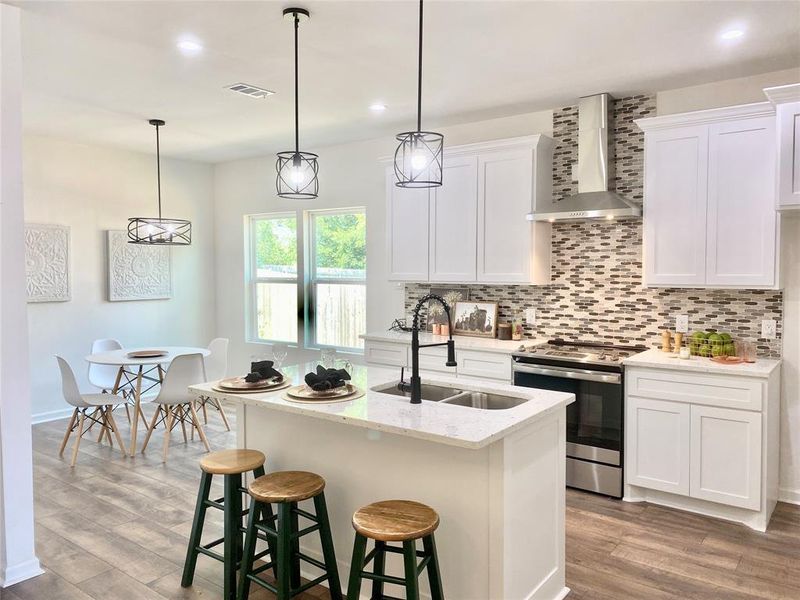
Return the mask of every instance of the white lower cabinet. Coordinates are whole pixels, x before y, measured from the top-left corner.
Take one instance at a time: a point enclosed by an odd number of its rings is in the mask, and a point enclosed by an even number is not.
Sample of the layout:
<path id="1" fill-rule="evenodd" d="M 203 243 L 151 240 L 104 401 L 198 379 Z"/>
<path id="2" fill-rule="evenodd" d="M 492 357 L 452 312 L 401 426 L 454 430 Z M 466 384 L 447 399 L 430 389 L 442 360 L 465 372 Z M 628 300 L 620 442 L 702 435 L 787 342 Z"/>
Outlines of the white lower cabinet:
<path id="1" fill-rule="evenodd" d="M 693 497 L 754 510 L 759 510 L 761 502 L 761 468 L 762 416 L 758 413 L 704 406 L 691 406 L 691 435 L 689 471 L 691 475 L 690 494 Z"/>
<path id="2" fill-rule="evenodd" d="M 644 500 L 742 522 L 756 529 L 764 530 L 777 500 L 779 387 L 780 369 L 776 367 L 769 376 L 759 377 L 683 372 L 678 370 L 626 367 L 625 448 L 625 497 L 629 500 Z M 751 394 L 758 392 L 759 402 L 741 402 L 744 389 Z M 732 408 L 722 407 L 722 389 L 727 389 L 733 394 L 727 402 Z"/>
<path id="3" fill-rule="evenodd" d="M 511 355 L 495 352 L 483 352 L 479 350 L 456 350 L 457 367 L 446 367 L 446 346 L 420 347 L 419 367 L 422 372 L 428 372 L 435 376 L 436 373 L 445 373 L 466 379 L 479 380 L 491 379 L 499 382 L 512 383 Z M 365 344 L 365 354 L 366 362 L 371 365 L 391 367 L 411 366 L 411 353 L 410 344 L 401 342 L 379 342 L 367 340 Z"/>
<path id="4" fill-rule="evenodd" d="M 628 417 L 627 423 L 629 442 L 627 450 L 629 456 L 627 478 L 629 483 L 663 491 L 686 495 L 690 493 L 690 442 L 689 438 L 690 426 L 690 406 L 685 404 L 632 397 L 628 401 L 627 411 Z"/>

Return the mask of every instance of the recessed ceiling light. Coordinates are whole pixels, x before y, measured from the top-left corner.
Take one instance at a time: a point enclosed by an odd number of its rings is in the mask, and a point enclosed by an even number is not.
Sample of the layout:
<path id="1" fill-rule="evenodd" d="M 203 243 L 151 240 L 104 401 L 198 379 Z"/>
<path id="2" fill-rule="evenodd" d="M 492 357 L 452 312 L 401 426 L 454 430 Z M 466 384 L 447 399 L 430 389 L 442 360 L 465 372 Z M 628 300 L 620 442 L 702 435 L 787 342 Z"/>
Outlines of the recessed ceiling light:
<path id="1" fill-rule="evenodd" d="M 374 103 L 369 106 L 370 110 L 377 113 L 385 111 L 388 107 L 384 104 L 380 103 Z"/>
<path id="2" fill-rule="evenodd" d="M 182 39 L 175 44 L 181 53 L 187 56 L 193 56 L 198 54 L 202 52 L 203 48 L 202 44 L 195 40 L 191 39 Z"/>
<path id="3" fill-rule="evenodd" d="M 744 36 L 744 30 L 739 28 L 735 28 L 724 31 L 720 35 L 720 39 L 728 41 L 738 39 Z"/>

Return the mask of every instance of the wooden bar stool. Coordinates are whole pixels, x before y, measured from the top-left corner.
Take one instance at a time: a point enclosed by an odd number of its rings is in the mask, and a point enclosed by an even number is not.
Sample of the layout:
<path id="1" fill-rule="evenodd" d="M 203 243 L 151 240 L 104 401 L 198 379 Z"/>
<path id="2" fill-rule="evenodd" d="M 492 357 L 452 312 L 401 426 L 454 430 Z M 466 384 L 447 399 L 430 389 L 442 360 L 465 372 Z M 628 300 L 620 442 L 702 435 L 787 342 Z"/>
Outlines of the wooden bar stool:
<path id="1" fill-rule="evenodd" d="M 251 581 L 256 583 L 277 595 L 277 600 L 288 600 L 328 579 L 331 600 L 342 600 L 341 588 L 324 494 L 325 480 L 314 473 L 299 471 L 273 472 L 260 477 L 251 483 L 248 489 L 251 499 L 242 566 L 240 574 L 238 600 L 246 600 L 249 596 Z M 323 553 L 324 563 L 300 552 L 299 538 L 315 531 L 319 531 Z M 302 585 L 300 574 L 300 564 L 302 560 L 324 571 L 323 575 Z M 268 542 L 268 549 L 256 555 L 256 543 L 259 533 L 264 534 Z M 272 569 L 276 582 L 275 586 L 258 577 L 259 573 Z M 299 508 L 298 502 L 313 499 L 315 515 Z M 254 569 L 254 561 L 270 553 L 271 561 Z M 299 516 L 314 523 L 302 529 L 299 528 Z M 269 508 L 272 503 L 277 504 L 277 516 Z"/>
<path id="2" fill-rule="evenodd" d="M 201 458 L 200 465 L 202 472 L 193 523 L 181 583 L 182 587 L 188 587 L 192 584 L 198 557 L 201 553 L 224 563 L 224 600 L 236 600 L 236 575 L 243 553 L 242 494 L 247 492 L 242 483 L 242 475 L 252 471 L 255 478 L 264 476 L 265 455 L 257 450 L 241 449 L 230 449 L 211 453 Z M 222 538 L 202 545 L 201 541 L 206 512 L 209 507 L 224 511 L 224 533 Z M 213 475 L 224 475 L 224 488 L 223 497 L 215 500 L 209 499 Z M 223 555 L 211 549 L 223 543 Z"/>
<path id="3" fill-rule="evenodd" d="M 432 508 L 418 502 L 403 500 L 388 500 L 374 503 L 361 508 L 353 516 L 352 523 L 356 533 L 346 600 L 359 600 L 362 579 L 372 580 L 372 600 L 391 599 L 384 595 L 384 584 L 388 583 L 406 587 L 406 600 L 419 600 L 419 575 L 427 568 L 432 600 L 444 600 L 442 585 L 433 531 L 439 526 L 439 516 Z M 385 575 L 385 560 L 387 552 L 402 554 L 404 558 L 404 578 Z M 367 538 L 375 541 L 375 548 L 366 555 Z M 422 539 L 423 551 L 417 551 L 416 545 L 417 539 Z M 389 546 L 387 542 L 402 542 L 402 547 Z M 366 567 L 374 559 L 373 572 L 366 571 Z M 417 558 L 423 559 L 417 564 Z"/>

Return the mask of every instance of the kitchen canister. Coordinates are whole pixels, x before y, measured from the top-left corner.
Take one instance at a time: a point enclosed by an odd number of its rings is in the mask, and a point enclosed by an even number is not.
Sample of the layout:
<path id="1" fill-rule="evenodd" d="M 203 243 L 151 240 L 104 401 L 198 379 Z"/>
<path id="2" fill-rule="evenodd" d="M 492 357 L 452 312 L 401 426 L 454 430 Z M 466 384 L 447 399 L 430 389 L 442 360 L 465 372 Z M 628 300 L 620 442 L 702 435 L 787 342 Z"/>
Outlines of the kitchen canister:
<path id="1" fill-rule="evenodd" d="M 512 325 L 509 323 L 499 323 L 497 327 L 497 331 L 498 339 L 503 340 L 512 340 Z"/>

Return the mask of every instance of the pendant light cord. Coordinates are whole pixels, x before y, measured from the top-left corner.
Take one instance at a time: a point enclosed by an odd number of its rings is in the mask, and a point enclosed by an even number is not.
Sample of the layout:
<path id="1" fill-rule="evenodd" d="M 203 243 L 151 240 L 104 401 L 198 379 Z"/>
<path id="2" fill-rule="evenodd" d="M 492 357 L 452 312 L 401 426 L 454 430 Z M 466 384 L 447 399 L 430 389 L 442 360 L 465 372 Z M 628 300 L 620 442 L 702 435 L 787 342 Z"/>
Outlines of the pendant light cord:
<path id="1" fill-rule="evenodd" d="M 156 134 L 157 156 L 157 173 L 158 195 L 158 206 L 159 222 L 162 218 L 161 191 L 160 163 L 160 149 L 159 130 L 159 126 L 160 125 L 156 124 Z"/>
<path id="2" fill-rule="evenodd" d="M 299 69 L 298 40 L 299 18 L 297 13 L 294 13 L 294 44 L 295 78 L 295 146 L 296 153 L 299 153 L 299 78 L 298 73 Z"/>
<path id="3" fill-rule="evenodd" d="M 421 117 L 422 95 L 422 71 L 423 61 L 422 57 L 423 39 L 423 0 L 420 0 L 419 5 L 419 30 L 418 53 L 418 96 L 417 107 L 418 111 L 417 120 L 417 132 L 421 131 Z"/>

